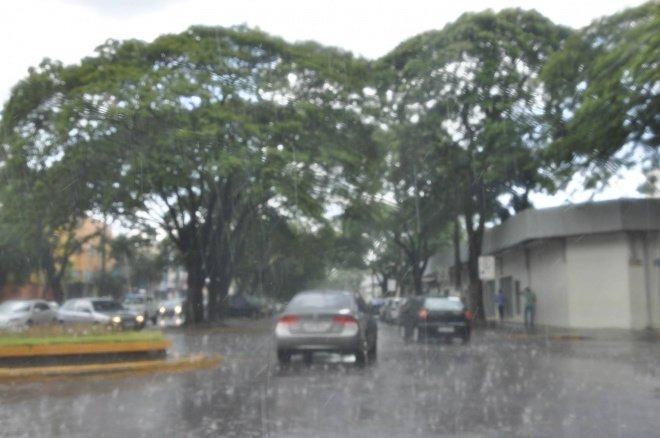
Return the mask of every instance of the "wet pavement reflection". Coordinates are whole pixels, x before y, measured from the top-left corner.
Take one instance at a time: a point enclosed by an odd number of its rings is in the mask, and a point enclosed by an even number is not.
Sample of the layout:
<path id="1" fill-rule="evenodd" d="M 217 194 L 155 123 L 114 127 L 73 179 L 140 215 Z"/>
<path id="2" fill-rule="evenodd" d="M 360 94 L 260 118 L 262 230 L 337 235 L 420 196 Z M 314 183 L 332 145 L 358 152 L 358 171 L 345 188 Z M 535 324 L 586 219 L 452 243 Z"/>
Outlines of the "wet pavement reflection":
<path id="1" fill-rule="evenodd" d="M 173 355 L 204 351 L 226 357 L 217 369 L 175 374 L 152 374 L 127 377 L 93 378 L 0 386 L 2 436 L 44 436 L 89 437 L 139 436 L 242 437 L 308 437 L 541 436 L 652 436 L 657 433 L 657 414 L 660 410 L 660 348 L 657 341 L 628 339 L 604 340 L 600 339 L 551 341 L 543 338 L 514 339 L 497 330 L 476 332 L 469 346 L 436 342 L 405 343 L 394 326 L 380 324 L 378 361 L 363 367 L 356 365 L 352 357 L 324 354 L 315 355 L 310 364 L 297 357 L 286 368 L 277 365 L 269 324 L 262 324 L 263 329 L 180 331 L 168 333 L 173 342 Z"/>

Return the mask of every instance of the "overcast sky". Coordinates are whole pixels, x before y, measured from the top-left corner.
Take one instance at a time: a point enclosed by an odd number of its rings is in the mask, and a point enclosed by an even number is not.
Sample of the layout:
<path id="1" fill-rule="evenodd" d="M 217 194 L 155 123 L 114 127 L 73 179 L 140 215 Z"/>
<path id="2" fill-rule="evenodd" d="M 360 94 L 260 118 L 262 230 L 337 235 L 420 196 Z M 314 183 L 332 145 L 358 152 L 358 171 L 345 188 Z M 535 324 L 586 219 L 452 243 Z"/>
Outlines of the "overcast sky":
<path id="1" fill-rule="evenodd" d="M 94 55 L 94 49 L 109 38 L 122 40 L 135 38 L 150 41 L 162 34 L 181 32 L 195 24 L 227 26 L 246 24 L 290 41 L 313 40 L 326 45 L 337 46 L 368 58 L 377 58 L 387 53 L 407 38 L 428 30 L 441 28 L 465 12 L 512 7 L 535 9 L 555 22 L 576 28 L 589 24 L 592 20 L 644 2 L 639 0 L 401 0 L 127 0 L 0 0 L 0 49 L 4 59 L 0 71 L 0 102 L 4 104 L 13 85 L 26 76 L 28 68 L 37 64 L 45 57 L 62 61 L 66 64 L 77 63 L 82 57 Z M 634 190 L 640 181 L 622 181 Z"/>

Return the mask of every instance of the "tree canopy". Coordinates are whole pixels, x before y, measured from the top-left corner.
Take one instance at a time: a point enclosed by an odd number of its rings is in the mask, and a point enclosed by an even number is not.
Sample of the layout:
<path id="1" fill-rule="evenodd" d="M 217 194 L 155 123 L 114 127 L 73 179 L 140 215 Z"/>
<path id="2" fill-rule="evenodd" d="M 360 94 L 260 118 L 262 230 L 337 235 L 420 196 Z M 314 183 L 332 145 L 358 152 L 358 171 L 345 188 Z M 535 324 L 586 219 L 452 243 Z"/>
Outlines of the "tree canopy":
<path id="1" fill-rule="evenodd" d="M 383 292 L 393 277 L 408 290 L 422 294 L 431 256 L 442 246 L 468 240 L 469 304 L 477 317 L 483 317 L 483 301 L 477 266 L 485 227 L 530 206 L 529 194 L 540 189 L 552 192 L 577 170 L 586 170 L 595 182 L 604 180 L 621 163 L 639 158 L 651 168 L 658 163 L 658 4 L 651 2 L 596 22 L 577 32 L 558 26 L 536 12 L 513 9 L 465 14 L 442 29 L 411 37 L 378 61 L 367 61 L 342 50 L 313 43 L 290 43 L 255 29 L 194 26 L 178 35 L 163 35 L 152 42 L 107 40 L 93 55 L 69 66 L 46 59 L 15 86 L 2 114 L 0 134 L 0 282 L 41 271 L 59 301 L 69 256 L 84 243 L 75 237 L 76 226 L 88 215 L 115 219 L 136 229 L 162 230 L 188 273 L 188 312 L 192 322 L 204 319 L 202 289 L 209 289 L 208 318 L 221 317 L 230 287 L 284 298 L 303 287 L 365 268 L 378 274 Z M 6 252 L 15 250 L 21 260 L 9 260 Z M 123 252 L 123 266 L 133 255 Z"/>
<path id="2" fill-rule="evenodd" d="M 569 178 L 576 170 L 586 171 L 588 187 L 600 186 L 623 165 L 640 164 L 647 168 L 657 168 L 659 164 L 658 151 L 660 144 L 660 67 L 658 63 L 660 59 L 660 4 L 654 0 L 642 5 L 596 21 L 573 35 L 567 40 L 562 50 L 555 53 L 544 66 L 542 78 L 547 84 L 549 99 L 547 103 L 548 134 L 552 143 L 548 151 L 549 160 L 555 165 L 555 173 Z"/>
<path id="3" fill-rule="evenodd" d="M 415 202 L 421 202 L 420 192 L 432 196 L 435 211 L 445 208 L 441 215 L 446 218 L 462 216 L 469 247 L 470 298 L 472 310 L 480 317 L 483 307 L 477 263 L 485 224 L 503 210 L 529 207 L 528 197 L 529 191 L 549 184 L 542 172 L 538 151 L 542 146 L 542 137 L 537 133 L 543 106 L 543 91 L 540 72 L 548 58 L 558 49 L 568 30 L 554 24 L 537 13 L 513 9 L 495 13 L 490 11 L 464 15 L 441 30 L 428 32 L 406 41 L 381 61 L 381 70 L 388 72 L 381 87 L 381 94 L 388 105 L 386 114 L 399 128 L 400 144 L 407 146 L 399 152 L 399 160 L 394 167 L 406 168 L 406 161 L 417 160 L 424 165 L 425 171 L 413 171 L 415 185 L 421 181 L 427 185 L 426 189 L 402 189 L 400 198 L 408 196 Z"/>

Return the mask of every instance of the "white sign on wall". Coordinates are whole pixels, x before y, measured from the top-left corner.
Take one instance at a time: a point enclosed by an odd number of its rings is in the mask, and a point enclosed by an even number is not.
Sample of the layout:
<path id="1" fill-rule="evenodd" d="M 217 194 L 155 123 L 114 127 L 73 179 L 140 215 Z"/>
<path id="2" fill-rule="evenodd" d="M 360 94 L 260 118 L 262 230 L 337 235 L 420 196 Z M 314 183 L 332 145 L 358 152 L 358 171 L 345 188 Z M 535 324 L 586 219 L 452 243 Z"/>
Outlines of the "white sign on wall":
<path id="1" fill-rule="evenodd" d="M 478 261 L 479 277 L 482 280 L 496 280 L 495 257 L 493 256 L 480 256 Z"/>

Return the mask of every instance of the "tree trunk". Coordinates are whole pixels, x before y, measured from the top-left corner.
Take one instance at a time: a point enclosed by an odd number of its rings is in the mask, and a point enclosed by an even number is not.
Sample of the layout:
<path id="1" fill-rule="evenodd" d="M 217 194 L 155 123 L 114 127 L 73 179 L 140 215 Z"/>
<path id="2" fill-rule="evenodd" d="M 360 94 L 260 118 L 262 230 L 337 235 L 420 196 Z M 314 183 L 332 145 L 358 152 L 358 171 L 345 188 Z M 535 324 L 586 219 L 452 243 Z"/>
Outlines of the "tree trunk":
<path id="1" fill-rule="evenodd" d="M 485 322 L 485 315 L 483 303 L 483 290 L 481 281 L 479 277 L 478 260 L 481 254 L 481 248 L 483 233 L 483 222 L 480 218 L 479 223 L 475 228 L 472 212 L 469 210 L 465 216 L 465 221 L 468 238 L 468 265 L 469 287 L 469 307 L 475 321 L 481 323 Z"/>
<path id="2" fill-rule="evenodd" d="M 460 290 L 462 286 L 462 263 L 460 253 L 460 222 L 458 216 L 455 216 L 454 220 L 453 235 L 454 257 L 454 285 L 455 289 Z"/>
<path id="3" fill-rule="evenodd" d="M 187 284 L 188 288 L 186 306 L 186 321 L 193 324 L 201 323 L 204 318 L 203 293 L 204 279 L 204 275 L 201 262 L 201 257 L 190 254 L 186 258 L 186 269 L 188 273 Z"/>
<path id="4" fill-rule="evenodd" d="M 43 297 L 46 299 L 49 289 L 52 291 L 54 300 L 60 304 L 64 301 L 64 293 L 61 281 L 61 276 L 56 271 L 55 263 L 51 254 L 49 253 L 43 255 L 43 265 L 46 272 L 46 281 L 44 286 Z"/>
<path id="5" fill-rule="evenodd" d="M 422 279 L 423 275 L 423 271 L 420 268 L 419 263 L 417 260 L 412 266 L 413 291 L 415 295 L 423 295 L 423 283 Z"/>
<path id="6" fill-rule="evenodd" d="M 209 287 L 209 320 L 225 319 L 227 312 L 227 300 L 229 289 L 231 282 L 228 275 L 215 275 L 211 277 Z"/>

